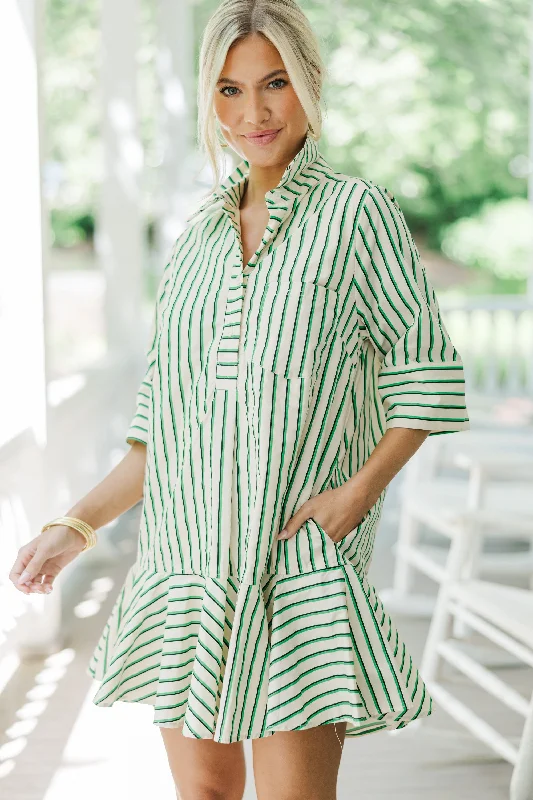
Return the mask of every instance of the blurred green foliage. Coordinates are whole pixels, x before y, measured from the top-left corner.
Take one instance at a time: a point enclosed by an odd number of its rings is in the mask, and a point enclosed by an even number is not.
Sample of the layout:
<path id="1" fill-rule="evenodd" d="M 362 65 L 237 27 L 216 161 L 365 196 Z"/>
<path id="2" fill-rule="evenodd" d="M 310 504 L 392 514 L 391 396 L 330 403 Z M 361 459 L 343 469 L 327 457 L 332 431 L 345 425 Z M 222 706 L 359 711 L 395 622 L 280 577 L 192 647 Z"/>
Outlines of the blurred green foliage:
<path id="1" fill-rule="evenodd" d="M 530 32 L 529 0 L 352 0 L 305 0 L 302 5 L 318 35 L 327 67 L 324 98 L 325 116 L 321 151 L 338 170 L 373 180 L 390 188 L 400 204 L 415 235 L 421 231 L 428 245 L 437 249 L 446 241 L 446 253 L 465 254 L 465 236 L 471 244 L 465 264 L 495 276 L 494 288 L 500 291 L 506 280 L 518 292 L 524 288 L 523 270 L 516 271 L 517 230 L 523 217 L 516 217 L 516 225 L 508 223 L 514 206 L 505 205 L 510 199 L 527 197 L 528 47 Z M 101 0 L 48 0 L 45 87 L 50 158 L 65 165 L 65 176 L 52 198 L 58 221 L 63 210 L 94 208 L 102 169 L 99 130 L 98 70 L 100 61 L 98 19 Z M 150 153 L 157 152 L 157 113 L 158 89 L 154 71 L 155 41 L 154 0 L 142 0 L 143 39 L 139 62 L 142 117 L 141 132 L 150 165 Z M 497 254 L 490 258 L 481 234 L 476 237 L 457 222 L 465 219 L 480 232 L 486 225 L 486 203 L 503 221 Z M 219 0 L 194 0 L 194 33 L 196 61 L 203 27 Z M 56 230 L 56 242 L 64 242 L 64 223 Z"/>
<path id="2" fill-rule="evenodd" d="M 531 258 L 533 251 L 533 227 L 531 223 L 531 211 L 527 200 L 520 198 L 512 198 L 497 203 L 487 202 L 478 214 L 472 217 L 465 217 L 448 226 L 442 240 L 442 250 L 449 257 L 474 269 L 491 272 L 499 284 L 519 285 L 526 278 L 532 267 Z"/>
<path id="3" fill-rule="evenodd" d="M 56 246 L 60 246 L 64 247 L 73 246 L 86 241 L 92 241 L 94 237 L 95 218 L 91 211 L 83 212 L 83 210 L 57 209 L 52 208 L 50 212 L 50 223 L 52 231 L 52 244 Z"/>

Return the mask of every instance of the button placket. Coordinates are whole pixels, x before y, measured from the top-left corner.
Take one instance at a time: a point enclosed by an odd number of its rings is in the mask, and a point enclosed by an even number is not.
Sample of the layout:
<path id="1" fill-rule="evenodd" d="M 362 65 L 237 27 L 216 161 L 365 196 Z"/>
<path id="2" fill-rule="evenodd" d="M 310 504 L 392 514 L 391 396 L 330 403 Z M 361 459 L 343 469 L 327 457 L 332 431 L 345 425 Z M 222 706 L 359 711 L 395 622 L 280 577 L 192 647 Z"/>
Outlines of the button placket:
<path id="1" fill-rule="evenodd" d="M 244 292 L 244 284 L 241 267 L 242 261 L 242 250 L 237 236 L 232 250 L 231 257 L 231 272 L 224 310 L 223 326 L 216 356 L 216 378 L 215 383 L 218 388 L 227 388 L 234 387 L 235 381 L 238 375 L 238 369 L 240 338 Z M 234 229 L 235 225 L 232 215 L 230 217 Z"/>
<path id="2" fill-rule="evenodd" d="M 228 380 L 234 382 L 238 375 L 240 357 L 242 322 L 242 315 L 248 276 L 253 269 L 257 267 L 258 261 L 263 252 L 274 239 L 280 227 L 292 210 L 290 198 L 284 195 L 278 196 L 274 189 L 265 196 L 269 212 L 269 219 L 259 246 L 247 264 L 243 264 L 243 248 L 240 224 L 240 209 L 229 200 L 223 205 L 235 235 L 234 251 L 235 259 L 231 261 L 232 269 L 224 313 L 223 329 L 217 352 L 216 375 L 216 387 L 223 388 Z"/>
<path id="3" fill-rule="evenodd" d="M 216 355 L 215 387 L 230 388 L 238 377 L 242 354 L 242 322 L 248 279 L 251 273 L 257 270 L 260 258 L 275 240 L 284 222 L 295 211 L 300 199 L 319 180 L 319 174 L 312 171 L 306 173 L 306 167 L 319 160 L 319 153 L 316 144 L 309 135 L 303 146 L 286 168 L 279 184 L 264 194 L 269 216 L 266 227 L 258 247 L 247 264 L 243 263 L 243 248 L 240 221 L 240 207 L 249 173 L 249 163 L 244 159 L 235 169 L 211 199 L 214 204 L 219 203 L 234 232 L 234 244 L 228 263 L 232 266 L 223 314 L 223 324 Z"/>

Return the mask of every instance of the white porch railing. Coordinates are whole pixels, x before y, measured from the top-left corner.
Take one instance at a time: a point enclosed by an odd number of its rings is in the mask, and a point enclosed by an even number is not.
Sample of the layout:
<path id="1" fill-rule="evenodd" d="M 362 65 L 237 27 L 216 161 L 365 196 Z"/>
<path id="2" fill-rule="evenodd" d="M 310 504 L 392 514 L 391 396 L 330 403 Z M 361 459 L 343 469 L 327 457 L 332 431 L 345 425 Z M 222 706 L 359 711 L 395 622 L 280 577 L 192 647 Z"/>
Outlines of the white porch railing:
<path id="1" fill-rule="evenodd" d="M 533 301 L 524 296 L 508 295 L 487 295 L 454 299 L 442 298 L 439 302 L 447 329 L 465 364 L 466 379 L 470 391 L 477 394 L 494 396 L 533 396 Z"/>

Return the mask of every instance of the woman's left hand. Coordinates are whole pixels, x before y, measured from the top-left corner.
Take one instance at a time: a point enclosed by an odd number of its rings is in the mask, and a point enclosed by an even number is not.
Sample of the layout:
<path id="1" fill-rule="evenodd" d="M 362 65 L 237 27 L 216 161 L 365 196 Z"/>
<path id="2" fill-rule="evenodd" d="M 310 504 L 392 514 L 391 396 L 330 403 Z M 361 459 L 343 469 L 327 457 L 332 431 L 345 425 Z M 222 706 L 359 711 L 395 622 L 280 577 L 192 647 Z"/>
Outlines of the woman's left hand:
<path id="1" fill-rule="evenodd" d="M 304 523 L 308 519 L 313 518 L 334 542 L 339 542 L 358 525 L 375 501 L 363 487 L 349 482 L 335 489 L 329 489 L 311 498 L 302 505 L 286 524 L 284 530 L 277 535 L 279 539 L 290 539 Z"/>
<path id="2" fill-rule="evenodd" d="M 302 505 L 277 536 L 282 539 L 292 537 L 307 519 L 313 518 L 334 542 L 339 542 L 354 529 L 373 506 L 392 479 L 420 446 L 430 431 L 423 429 L 414 429 L 399 427 L 389 427 L 361 468 L 341 486 L 335 489 L 329 489 L 311 498 Z"/>

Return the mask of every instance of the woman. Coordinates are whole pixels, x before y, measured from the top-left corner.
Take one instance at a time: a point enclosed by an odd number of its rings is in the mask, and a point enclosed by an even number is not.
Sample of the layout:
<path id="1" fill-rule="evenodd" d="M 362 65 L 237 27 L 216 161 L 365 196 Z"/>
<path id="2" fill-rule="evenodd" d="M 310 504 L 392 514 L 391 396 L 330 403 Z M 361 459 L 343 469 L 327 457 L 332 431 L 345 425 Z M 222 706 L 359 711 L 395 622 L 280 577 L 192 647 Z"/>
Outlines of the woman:
<path id="1" fill-rule="evenodd" d="M 225 0 L 208 23 L 200 52 L 199 135 L 215 169 L 215 186 L 179 235 L 159 285 L 146 371 L 127 438 L 132 449 L 106 479 L 68 512 L 96 530 L 143 498 L 138 551 L 87 670 L 102 682 L 93 703 L 108 707 L 118 700 L 153 704 L 179 797 L 241 798 L 244 784 L 243 740 L 252 739 L 257 798 L 333 799 L 344 737 L 400 728 L 431 713 L 432 700 L 393 622 L 366 576 L 387 485 L 428 436 L 468 429 L 462 362 L 442 322 L 436 299 L 399 206 L 385 187 L 335 172 L 317 149 L 321 126 L 320 99 L 324 67 L 309 23 L 293 0 Z M 20 552 L 13 579 L 25 568 L 30 578 L 22 592 L 51 587 L 58 570 L 79 553 L 85 540 L 80 532 L 57 522 Z M 219 136 L 243 158 L 223 184 L 218 181 Z"/>

